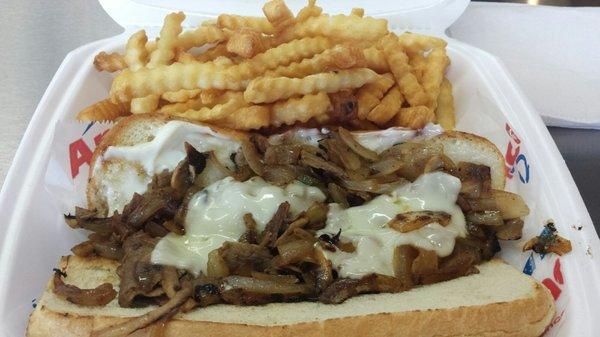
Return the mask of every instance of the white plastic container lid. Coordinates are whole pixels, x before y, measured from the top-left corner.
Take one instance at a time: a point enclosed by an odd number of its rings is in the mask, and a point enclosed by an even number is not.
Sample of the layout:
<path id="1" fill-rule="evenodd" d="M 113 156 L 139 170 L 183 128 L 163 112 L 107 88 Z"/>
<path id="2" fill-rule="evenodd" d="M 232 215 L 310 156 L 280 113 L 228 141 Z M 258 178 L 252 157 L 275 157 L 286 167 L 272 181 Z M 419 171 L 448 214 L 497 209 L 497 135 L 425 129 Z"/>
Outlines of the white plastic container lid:
<path id="1" fill-rule="evenodd" d="M 165 15 L 177 9 L 186 13 L 185 26 L 194 26 L 208 18 L 214 18 L 223 13 L 257 16 L 262 15 L 261 2 L 238 0 L 202 1 L 178 0 L 171 1 L 157 0 L 98 0 L 105 11 L 120 25 L 126 29 L 136 27 L 156 27 L 161 26 Z M 398 29 L 403 30 L 410 29 L 431 31 L 435 34 L 442 34 L 463 13 L 470 1 L 466 0 L 403 0 L 399 1 L 339 0 L 321 0 L 316 3 L 323 8 L 324 12 L 333 14 L 342 13 L 348 13 L 351 8 L 356 7 L 364 8 L 366 15 L 377 17 L 385 17 L 398 24 L 391 25 L 389 29 Z M 287 0 L 286 3 L 292 11 L 296 12 L 307 4 L 307 0 Z"/>

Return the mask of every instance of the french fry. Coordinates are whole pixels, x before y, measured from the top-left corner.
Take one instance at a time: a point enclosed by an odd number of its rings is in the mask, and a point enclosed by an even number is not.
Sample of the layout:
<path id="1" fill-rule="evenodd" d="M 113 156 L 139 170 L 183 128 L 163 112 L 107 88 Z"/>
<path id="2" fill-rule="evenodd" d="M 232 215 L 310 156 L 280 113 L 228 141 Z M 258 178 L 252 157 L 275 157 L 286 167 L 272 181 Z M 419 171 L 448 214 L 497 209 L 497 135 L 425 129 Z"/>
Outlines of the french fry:
<path id="1" fill-rule="evenodd" d="M 414 129 L 418 129 L 423 128 L 426 124 L 435 120 L 435 114 L 428 107 L 424 106 L 413 106 L 415 107 L 401 108 L 399 112 L 394 119 L 394 124 L 398 126 L 408 127 Z"/>
<path id="2" fill-rule="evenodd" d="M 177 62 L 184 63 L 192 63 L 197 62 L 196 58 L 191 54 L 188 52 L 178 49 L 177 53 L 176 51 L 176 56 L 175 58 Z"/>
<path id="3" fill-rule="evenodd" d="M 389 89 L 394 85 L 395 81 L 393 75 L 388 73 L 381 76 L 375 81 L 365 85 L 359 89 L 357 93 L 358 103 L 358 119 L 366 119 L 370 111 L 379 104 L 381 100 Z"/>
<path id="4" fill-rule="evenodd" d="M 163 27 L 160 33 L 160 38 L 157 43 L 157 48 L 150 55 L 150 59 L 147 66 L 151 68 L 157 65 L 166 64 L 175 58 L 175 49 L 177 46 L 177 38 L 182 31 L 181 24 L 185 18 L 185 16 L 182 12 L 168 14 L 165 18 Z"/>
<path id="5" fill-rule="evenodd" d="M 212 89 L 208 89 L 206 90 L 202 90 L 200 94 L 200 98 L 202 103 L 207 106 L 213 106 L 219 103 L 223 103 L 224 98 L 226 98 L 225 93 L 226 92 L 222 90 Z"/>
<path id="6" fill-rule="evenodd" d="M 227 45 L 223 43 L 219 44 L 218 44 L 212 48 L 207 50 L 201 54 L 196 57 L 196 61 L 203 63 L 204 62 L 208 62 L 213 60 L 221 56 L 229 58 L 233 57 L 237 54 L 232 53 L 227 50 Z"/>
<path id="7" fill-rule="evenodd" d="M 388 33 L 387 26 L 387 20 L 368 17 L 363 18 L 352 15 L 349 16 L 340 14 L 341 15 L 328 16 L 324 15 L 311 17 L 307 19 L 303 22 L 293 27 L 292 31 L 288 33 L 293 37 L 299 38 L 300 37 L 325 36 L 341 39 L 345 39 L 375 41 Z"/>
<path id="8" fill-rule="evenodd" d="M 253 106 L 244 107 L 234 112 L 223 119 L 215 121 L 214 124 L 224 127 L 239 130 L 246 130 L 259 129 L 270 125 L 270 115 L 271 113 L 269 107 L 258 105 L 251 105 Z"/>
<path id="9" fill-rule="evenodd" d="M 275 68 L 279 66 L 284 66 L 296 61 L 309 57 L 322 52 L 327 49 L 333 46 L 333 42 L 329 39 L 324 37 L 315 37 L 313 38 L 305 38 L 291 41 L 270 49 L 257 55 L 251 59 L 247 60 L 228 69 L 230 76 L 238 79 L 238 86 L 244 86 L 243 81 L 250 79 L 263 74 L 267 70 Z"/>
<path id="10" fill-rule="evenodd" d="M 207 63 L 191 63 L 187 64 L 179 63 L 174 63 L 170 65 L 161 65 L 152 69 L 144 68 L 134 72 L 127 70 L 122 71 L 113 81 L 111 86 L 110 95 L 111 101 L 116 102 L 127 102 L 134 98 L 143 97 L 154 94 L 161 94 L 168 91 L 177 91 L 183 89 L 223 89 L 240 90 L 244 89 L 243 84 L 220 66 L 208 61 Z"/>
<path id="11" fill-rule="evenodd" d="M 174 103 L 179 103 L 186 102 L 193 98 L 197 97 L 200 93 L 201 89 L 193 89 L 189 90 L 185 89 L 180 89 L 182 90 L 176 91 L 166 92 L 161 95 L 161 98 L 167 101 Z"/>
<path id="12" fill-rule="evenodd" d="M 381 100 L 379 104 L 372 109 L 368 114 L 367 119 L 375 123 L 380 126 L 384 125 L 396 115 L 400 111 L 403 102 L 403 98 L 398 86 L 394 86 L 389 90 Z"/>
<path id="13" fill-rule="evenodd" d="M 321 92 L 317 94 L 306 95 L 299 98 L 293 98 L 273 104 L 272 109 L 272 124 L 278 127 L 284 124 L 291 125 L 297 122 L 306 122 L 311 118 L 325 114 L 333 108 L 327 93 Z"/>
<path id="14" fill-rule="evenodd" d="M 453 130 L 455 126 L 455 110 L 453 97 L 452 92 L 452 86 L 448 79 L 444 78 L 441 85 L 440 89 L 440 93 L 438 97 L 437 103 L 437 108 L 435 111 L 435 118 L 436 122 L 442 126 L 446 130 Z"/>
<path id="15" fill-rule="evenodd" d="M 236 93 L 230 96 L 226 103 L 218 104 L 212 107 L 201 107 L 200 109 L 174 113 L 174 115 L 197 121 L 205 122 L 209 122 L 223 119 L 246 105 L 244 101 L 242 93 Z"/>
<path id="16" fill-rule="evenodd" d="M 185 18 L 185 15 L 181 12 L 176 13 L 172 13 L 166 16 L 160 33 L 160 37 L 156 45 L 156 49 L 150 54 L 150 59 L 146 66 L 149 68 L 153 68 L 159 65 L 167 64 L 174 59 L 177 46 L 176 47 L 177 38 L 182 31 L 181 24 Z M 159 103 L 160 95 L 156 94 L 153 94 L 146 97 L 136 98 L 132 99 L 131 104 L 131 112 L 135 114 L 140 113 L 150 113 L 156 111 Z"/>
<path id="17" fill-rule="evenodd" d="M 428 97 L 415 75 L 410 72 L 411 71 L 407 54 L 403 51 L 402 47 L 393 33 L 384 38 L 382 42 L 384 54 L 391 71 L 395 78 L 399 86 L 401 92 L 412 107 L 413 106 L 426 105 L 428 102 Z"/>
<path id="18" fill-rule="evenodd" d="M 110 121 L 114 120 L 119 117 L 129 114 L 126 104 L 116 104 L 111 102 L 107 99 L 100 101 L 95 103 L 85 108 L 78 113 L 76 118 L 80 121 Z"/>
<path id="19" fill-rule="evenodd" d="M 131 104 L 131 113 L 135 114 L 146 113 L 151 113 L 156 111 L 158 106 L 160 95 L 149 95 L 149 96 L 138 98 L 132 99 Z"/>
<path id="20" fill-rule="evenodd" d="M 265 76 L 280 77 L 291 77 L 300 78 L 317 73 L 340 69 L 346 69 L 354 67 L 364 66 L 366 62 L 362 50 L 349 44 L 337 45 L 309 59 L 305 59 L 300 62 L 296 62 L 286 66 L 281 66 L 265 73 Z"/>
<path id="21" fill-rule="evenodd" d="M 164 105 L 158 110 L 158 112 L 171 115 L 176 115 L 176 114 L 185 112 L 189 110 L 198 110 L 204 107 L 208 107 L 210 105 L 204 103 L 201 98 L 196 97 L 187 101 L 183 102 Z"/>
<path id="22" fill-rule="evenodd" d="M 262 34 L 251 29 L 247 28 L 243 28 L 233 33 L 226 45 L 227 51 L 235 54 L 240 56 L 244 58 L 250 58 L 254 56 L 258 53 L 263 52 L 266 48 L 265 43 L 262 37 Z"/>
<path id="23" fill-rule="evenodd" d="M 260 103 L 266 103 L 288 98 L 297 95 L 302 95 L 313 94 L 319 92 L 324 92 L 329 93 L 351 88 L 357 88 L 374 81 L 380 76 L 368 68 L 357 68 L 359 69 L 341 70 L 337 72 L 323 73 L 310 75 L 303 78 L 273 77 L 262 77 L 252 80 L 249 84 L 244 93 L 244 97 L 247 102 Z"/>
<path id="24" fill-rule="evenodd" d="M 276 32 L 275 28 L 272 25 L 266 18 L 260 17 L 255 17 L 234 15 L 220 14 L 217 20 L 217 27 L 222 28 L 226 28 L 234 31 L 244 27 L 249 28 L 264 34 L 272 34 Z"/>
<path id="25" fill-rule="evenodd" d="M 126 68 L 127 67 L 123 56 L 118 53 L 113 53 L 109 54 L 105 52 L 100 52 L 95 56 L 93 64 L 95 68 L 99 71 L 115 72 Z"/>
<path id="26" fill-rule="evenodd" d="M 363 17 L 364 15 L 364 9 L 362 8 L 352 8 L 351 13 L 351 15 L 359 17 Z"/>
<path id="27" fill-rule="evenodd" d="M 227 33 L 223 30 L 219 28 L 212 26 L 201 26 L 196 29 L 184 32 L 180 34 L 176 42 L 176 46 L 181 49 L 186 50 L 190 49 L 194 47 L 199 47 L 209 43 L 216 43 L 224 41 L 228 38 Z"/>
<path id="28" fill-rule="evenodd" d="M 425 35 L 407 32 L 398 36 L 398 40 L 406 52 L 417 53 L 429 50 L 435 47 L 445 48 L 447 44 L 443 39 Z"/>
<path id="29" fill-rule="evenodd" d="M 441 84 L 444 78 L 445 71 L 449 63 L 449 59 L 446 54 L 445 49 L 440 47 L 434 47 L 427 57 L 427 66 L 423 69 L 422 81 L 423 87 L 429 98 L 429 102 L 428 107 L 432 110 L 436 109 Z"/>
<path id="30" fill-rule="evenodd" d="M 318 6 L 316 6 L 316 0 L 308 0 L 308 4 L 300 10 L 296 16 L 296 23 L 304 22 L 305 21 L 309 18 L 318 16 L 322 14 L 322 8 Z"/>
<path id="31" fill-rule="evenodd" d="M 427 66 L 427 58 L 421 53 L 411 53 L 409 56 L 409 63 L 412 70 L 412 72 L 416 77 L 420 84 L 421 82 L 422 84 L 423 74 Z"/>
<path id="32" fill-rule="evenodd" d="M 363 53 L 366 61 L 367 67 L 379 73 L 385 73 L 390 71 L 388 64 L 386 60 L 383 52 L 375 47 L 371 47 L 364 49 Z"/>
<path id="33" fill-rule="evenodd" d="M 146 49 L 147 38 L 146 34 L 144 30 L 140 30 L 132 35 L 128 40 L 125 49 L 124 59 L 129 69 L 134 71 L 139 69 L 145 65 L 148 61 L 148 52 Z"/>
<path id="34" fill-rule="evenodd" d="M 293 14 L 287 6 L 283 0 L 269 0 L 263 7 L 263 12 L 268 20 L 272 25 L 277 32 L 279 32 L 289 27 L 295 23 L 295 18 Z"/>

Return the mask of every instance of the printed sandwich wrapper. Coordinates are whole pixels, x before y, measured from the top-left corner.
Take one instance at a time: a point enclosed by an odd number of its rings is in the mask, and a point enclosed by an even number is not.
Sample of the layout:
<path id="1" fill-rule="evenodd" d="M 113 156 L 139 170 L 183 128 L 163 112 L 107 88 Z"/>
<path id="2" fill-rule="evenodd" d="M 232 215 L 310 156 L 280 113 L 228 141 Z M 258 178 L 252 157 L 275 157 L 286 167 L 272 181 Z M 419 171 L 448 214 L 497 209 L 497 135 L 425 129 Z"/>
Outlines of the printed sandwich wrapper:
<path id="1" fill-rule="evenodd" d="M 74 115 L 82 108 L 107 96 L 113 75 L 96 71 L 91 65 L 96 52 L 122 50 L 129 33 L 144 26 L 152 34 L 156 34 L 165 14 L 175 8 L 183 10 L 189 15 L 185 23 L 190 26 L 223 12 L 260 15 L 260 4 L 233 0 L 201 6 L 203 2 L 171 1 L 168 8 L 157 0 L 134 1 L 101 0 L 101 4 L 110 15 L 126 29 L 124 34 L 80 47 L 67 55 L 39 104 L 21 144 L 0 195 L 0 208 L 4 217 L 0 230 L 0 336 L 24 336 L 27 319 L 60 257 L 69 254 L 71 246 L 85 239 L 85 233 L 68 228 L 61 215 L 73 211 L 75 205 L 85 206 L 85 190 L 92 151 L 111 124 L 75 122 Z M 457 129 L 484 136 L 496 144 L 506 158 L 507 189 L 523 196 L 532 211 L 525 219 L 524 235 L 521 240 L 502 244 L 500 256 L 517 268 L 539 280 L 551 290 L 557 305 L 557 314 L 545 336 L 594 336 L 600 329 L 600 321 L 594 317 L 600 306 L 600 243 L 588 213 L 566 166 L 542 121 L 497 59 L 486 53 L 448 37 L 447 50 L 452 62 L 447 75 L 452 83 L 457 111 Z M 443 32 L 462 12 L 469 2 L 464 0 L 402 1 L 402 6 L 366 1 L 320 3 L 328 13 L 348 12 L 351 7 L 365 7 L 367 15 L 389 18 L 390 28 L 399 32 L 408 30 L 446 37 Z M 572 241 L 574 251 L 562 257 L 520 251 L 526 240 L 541 233 L 543 227 L 550 219 L 554 222 L 560 234 Z M 305 1 L 288 1 L 293 10 L 298 10 Z"/>

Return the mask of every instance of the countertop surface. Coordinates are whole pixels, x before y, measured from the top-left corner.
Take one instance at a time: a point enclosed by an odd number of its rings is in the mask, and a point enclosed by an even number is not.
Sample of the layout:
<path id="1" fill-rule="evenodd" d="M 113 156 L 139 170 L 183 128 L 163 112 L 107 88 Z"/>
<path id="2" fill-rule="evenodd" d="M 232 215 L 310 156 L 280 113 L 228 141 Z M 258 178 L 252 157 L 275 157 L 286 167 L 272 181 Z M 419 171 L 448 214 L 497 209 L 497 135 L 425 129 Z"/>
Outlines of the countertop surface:
<path id="1" fill-rule="evenodd" d="M 0 82 L 2 86 L 0 93 L 0 136 L 0 185 L 3 181 L 19 143 L 34 111 L 44 91 L 66 54 L 77 47 L 89 42 L 118 34 L 123 30 L 106 15 L 96 0 L 73 1 L 59 0 L 49 2 L 41 0 L 22 1 L 14 0 L 2 0 L 0 4 L 0 30 L 3 40 L 0 50 Z M 595 176 L 600 170 L 600 131 L 550 128 L 549 129 L 575 180 L 598 231 L 600 222 L 600 193 L 596 193 L 600 188 L 600 180 Z"/>

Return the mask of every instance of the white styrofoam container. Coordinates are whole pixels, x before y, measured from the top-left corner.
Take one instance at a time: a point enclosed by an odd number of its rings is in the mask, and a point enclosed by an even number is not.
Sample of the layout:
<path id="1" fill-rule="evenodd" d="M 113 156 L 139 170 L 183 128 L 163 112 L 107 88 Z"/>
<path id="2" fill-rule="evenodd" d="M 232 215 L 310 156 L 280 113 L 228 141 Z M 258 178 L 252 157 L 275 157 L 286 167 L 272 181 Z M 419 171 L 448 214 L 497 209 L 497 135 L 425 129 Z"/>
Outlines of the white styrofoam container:
<path id="1" fill-rule="evenodd" d="M 448 53 L 452 61 L 448 76 L 453 84 L 459 129 L 484 136 L 494 142 L 507 157 L 507 188 L 522 195 L 533 211 L 525 220 L 524 239 L 504 244 L 501 256 L 518 268 L 532 275 L 552 290 L 557 302 L 558 314 L 546 336 L 594 336 L 600 329 L 600 320 L 593 318 L 600 304 L 600 261 L 600 242 L 580 195 L 562 158 L 542 121 L 498 60 L 487 53 L 445 36 L 444 30 L 458 18 L 468 4 L 468 0 L 405 0 L 398 4 L 368 1 L 323 1 L 319 4 L 329 13 L 348 12 L 351 7 L 364 7 L 368 15 L 388 18 L 391 29 L 400 31 L 407 29 L 445 37 L 448 41 Z M 175 9 L 186 11 L 188 17 L 185 23 L 188 27 L 223 12 L 251 15 L 260 15 L 260 4 L 238 0 L 221 1 L 218 6 L 182 0 L 168 2 L 157 0 L 101 0 L 102 7 L 126 30 L 121 35 L 82 46 L 68 54 L 49 85 L 36 110 L 19 148 L 0 194 L 0 211 L 4 219 L 0 229 L 0 336 L 20 336 L 24 334 L 27 318 L 60 256 L 68 254 L 71 247 L 84 238 L 84 234 L 69 229 L 63 222 L 62 213 L 72 210 L 75 204 L 83 205 L 83 194 L 88 166 L 85 162 L 99 137 L 111 125 L 79 124 L 73 118 L 76 112 L 91 103 L 107 96 L 112 75 L 95 71 L 91 65 L 94 55 L 100 51 L 122 50 L 129 34 L 140 26 L 155 35 L 165 14 Z M 573 252 L 562 257 L 524 253 L 520 249 L 525 239 L 539 234 L 548 219 L 553 219 L 560 233 L 573 242 Z M 290 0 L 290 6 L 294 11 L 304 5 L 304 1 Z"/>

